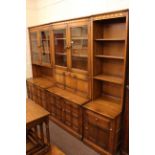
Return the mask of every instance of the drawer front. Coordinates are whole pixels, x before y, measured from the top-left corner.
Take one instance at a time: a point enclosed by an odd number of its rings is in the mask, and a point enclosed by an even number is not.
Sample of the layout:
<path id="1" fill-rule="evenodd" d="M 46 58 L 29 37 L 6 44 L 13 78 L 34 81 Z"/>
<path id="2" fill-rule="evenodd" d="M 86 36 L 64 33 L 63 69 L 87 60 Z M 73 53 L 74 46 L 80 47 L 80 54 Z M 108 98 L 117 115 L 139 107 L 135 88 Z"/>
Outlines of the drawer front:
<path id="1" fill-rule="evenodd" d="M 56 116 L 56 104 L 55 100 L 56 100 L 55 96 L 50 93 L 48 93 L 48 100 L 47 104 L 48 110 L 51 114 L 52 116 Z"/>
<path id="2" fill-rule="evenodd" d="M 96 114 L 93 112 L 87 110 L 85 113 L 85 117 L 86 121 L 91 122 L 93 124 L 94 124 L 99 127 L 109 130 L 111 126 L 111 124 L 110 120 L 100 115 Z"/>
<path id="3" fill-rule="evenodd" d="M 48 94 L 48 108 L 50 111 L 51 115 L 60 121 L 64 124 L 69 127 L 76 132 L 82 134 L 82 108 L 80 106 L 76 105 L 73 103 L 69 101 L 64 99 L 59 96 L 49 93 Z"/>
<path id="4" fill-rule="evenodd" d="M 76 105 L 73 103 L 69 101 L 65 100 L 64 110 L 65 116 L 65 124 L 72 128 L 73 130 L 81 134 L 82 134 L 82 111 L 81 107 Z"/>

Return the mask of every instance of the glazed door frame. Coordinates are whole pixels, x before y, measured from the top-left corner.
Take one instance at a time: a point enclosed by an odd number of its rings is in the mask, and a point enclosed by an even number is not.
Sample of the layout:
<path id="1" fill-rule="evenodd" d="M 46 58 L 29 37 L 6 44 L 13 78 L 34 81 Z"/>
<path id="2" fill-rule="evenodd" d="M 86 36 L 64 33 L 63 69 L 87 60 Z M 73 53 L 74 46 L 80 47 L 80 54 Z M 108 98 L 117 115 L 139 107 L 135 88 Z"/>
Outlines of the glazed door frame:
<path id="1" fill-rule="evenodd" d="M 32 29 L 29 29 L 29 35 L 30 45 L 31 59 L 32 64 L 37 64 L 38 66 L 41 62 L 41 58 L 39 46 L 40 46 L 39 43 L 39 38 L 38 29 L 36 28 Z M 38 61 L 34 61 L 34 60 L 33 56 L 34 58 L 33 53 L 33 47 L 32 42 L 34 41 L 31 36 L 32 33 L 36 33 L 36 45 L 37 47 L 36 48 L 37 52 L 35 53 L 38 53 Z"/>
<path id="2" fill-rule="evenodd" d="M 30 46 L 31 54 L 31 60 L 32 64 L 35 64 L 43 66 L 51 67 L 52 65 L 52 56 L 51 45 L 52 47 L 51 42 L 50 31 L 49 26 L 43 26 L 41 27 L 33 28 L 29 29 Z M 43 63 L 42 58 L 43 49 L 41 42 L 41 32 L 44 31 L 48 31 L 49 33 L 49 61 L 51 62 L 47 63 Z M 33 52 L 31 33 L 36 33 L 37 37 L 37 45 L 36 45 L 38 56 L 38 62 L 35 62 L 33 59 Z"/>
<path id="3" fill-rule="evenodd" d="M 65 23 L 56 23 L 58 24 L 53 24 L 52 26 L 51 33 L 52 47 L 51 46 L 52 50 L 53 63 L 55 67 L 56 68 L 66 70 L 68 67 L 68 52 L 67 43 L 68 45 L 67 38 L 67 24 Z M 56 57 L 55 44 L 54 31 L 56 30 L 65 30 L 66 34 L 66 46 L 64 50 L 66 50 L 66 66 L 64 66 L 56 64 Z"/>
<path id="4" fill-rule="evenodd" d="M 90 26 L 90 20 L 86 19 L 82 19 L 84 20 L 78 20 L 69 22 L 68 25 L 68 37 L 67 35 L 69 51 L 68 54 L 69 52 L 69 70 L 74 72 L 81 73 L 85 74 L 90 73 L 90 50 L 91 52 L 90 48 L 91 50 L 90 44 L 91 38 L 90 33 L 91 35 Z M 87 61 L 88 65 L 87 70 L 77 69 L 79 68 L 73 68 L 72 65 L 72 50 L 71 52 L 72 48 L 71 50 L 72 44 L 71 46 L 72 41 L 71 38 L 72 40 L 71 35 L 71 28 L 82 27 L 84 26 L 87 26 L 87 32 L 88 46 L 87 44 L 88 48 L 88 56 Z"/>
<path id="5" fill-rule="evenodd" d="M 51 39 L 50 34 L 51 36 L 50 31 L 50 27 L 48 26 L 43 26 L 45 27 L 40 27 L 38 31 L 39 34 L 40 48 L 41 61 L 41 65 L 44 66 L 51 67 L 52 65 L 52 55 L 51 48 L 52 44 L 51 43 Z M 44 50 L 42 49 L 44 49 L 42 44 L 41 41 L 42 41 L 41 38 L 41 32 L 44 32 L 42 31 L 50 33 L 49 34 L 49 40 L 48 41 L 49 45 L 48 49 L 49 47 L 48 51 L 49 49 L 49 63 L 44 63 L 42 60 L 42 55 L 44 52 Z"/>

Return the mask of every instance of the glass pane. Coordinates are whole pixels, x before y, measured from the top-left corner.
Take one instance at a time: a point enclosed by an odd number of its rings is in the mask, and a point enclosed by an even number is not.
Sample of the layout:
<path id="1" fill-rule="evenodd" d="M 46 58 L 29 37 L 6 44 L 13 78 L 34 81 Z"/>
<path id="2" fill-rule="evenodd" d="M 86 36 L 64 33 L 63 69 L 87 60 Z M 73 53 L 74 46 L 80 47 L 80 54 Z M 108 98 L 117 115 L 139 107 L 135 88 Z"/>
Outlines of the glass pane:
<path id="1" fill-rule="evenodd" d="M 54 41 L 55 57 L 55 64 L 58 65 L 63 66 L 67 66 L 66 55 L 66 48 L 65 50 L 66 44 L 66 30 L 64 29 L 60 29 L 62 30 L 54 30 Z"/>
<path id="2" fill-rule="evenodd" d="M 37 40 L 37 33 L 35 32 L 31 32 L 30 36 L 32 41 L 33 39 L 33 41 L 36 40 Z"/>
<path id="3" fill-rule="evenodd" d="M 77 27 L 71 28 L 71 45 L 72 61 L 72 67 L 75 68 L 83 70 L 87 70 L 88 68 L 88 30 L 87 26 L 80 26 L 82 27 Z"/>
<path id="4" fill-rule="evenodd" d="M 41 42 L 42 56 L 42 63 L 50 63 L 50 42 L 49 35 L 49 31 L 41 31 Z"/>
<path id="5" fill-rule="evenodd" d="M 37 32 L 33 32 L 31 34 L 30 32 L 31 42 L 32 58 L 32 62 L 38 62 L 39 60 L 38 50 L 37 37 Z"/>

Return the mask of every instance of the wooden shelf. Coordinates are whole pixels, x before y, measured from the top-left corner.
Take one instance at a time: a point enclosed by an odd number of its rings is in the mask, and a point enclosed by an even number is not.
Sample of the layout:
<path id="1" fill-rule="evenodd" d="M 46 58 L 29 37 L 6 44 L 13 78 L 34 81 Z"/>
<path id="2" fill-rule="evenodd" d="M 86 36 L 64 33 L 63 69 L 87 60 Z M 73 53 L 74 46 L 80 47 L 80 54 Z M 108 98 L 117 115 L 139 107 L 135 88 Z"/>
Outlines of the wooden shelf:
<path id="1" fill-rule="evenodd" d="M 75 55 L 75 54 L 71 56 L 75 57 L 86 58 L 88 58 L 88 55 Z"/>
<path id="2" fill-rule="evenodd" d="M 124 57 L 118 56 L 104 55 L 95 55 L 95 57 L 100 58 L 112 59 L 123 60 L 124 60 Z"/>
<path id="3" fill-rule="evenodd" d="M 125 39 L 123 38 L 103 38 L 105 39 L 101 38 L 99 39 L 95 39 L 95 41 L 125 41 Z"/>
<path id="4" fill-rule="evenodd" d="M 116 101 L 111 99 L 112 100 L 102 97 L 96 99 L 92 101 L 91 101 L 83 106 L 85 108 L 97 113 L 105 116 L 108 117 L 112 118 L 112 119 L 118 116 L 121 112 L 121 104 Z"/>
<path id="5" fill-rule="evenodd" d="M 70 39 L 75 40 L 87 40 L 89 38 L 87 37 L 73 37 Z"/>
<path id="6" fill-rule="evenodd" d="M 55 40 L 66 40 L 66 38 L 55 38 Z"/>
<path id="7" fill-rule="evenodd" d="M 110 82 L 118 84 L 122 84 L 123 82 L 122 78 L 114 76 L 101 74 L 93 77 L 95 78 L 93 79 L 97 79 L 98 80 Z"/>
<path id="8" fill-rule="evenodd" d="M 57 52 L 54 54 L 59 55 L 66 56 L 66 53 L 62 52 Z"/>
<path id="9" fill-rule="evenodd" d="M 41 41 L 50 41 L 50 39 L 41 39 Z"/>

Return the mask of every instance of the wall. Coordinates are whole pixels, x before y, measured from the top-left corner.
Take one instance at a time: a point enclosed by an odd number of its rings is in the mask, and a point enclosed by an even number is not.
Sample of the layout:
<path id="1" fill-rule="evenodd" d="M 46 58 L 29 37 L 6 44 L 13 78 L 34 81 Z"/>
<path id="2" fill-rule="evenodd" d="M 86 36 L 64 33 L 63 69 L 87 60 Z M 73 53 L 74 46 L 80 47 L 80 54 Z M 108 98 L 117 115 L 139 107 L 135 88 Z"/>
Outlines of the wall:
<path id="1" fill-rule="evenodd" d="M 125 9 L 129 7 L 129 1 L 127 0 L 27 0 L 27 26 L 33 26 L 48 23 L 55 21 L 63 20 L 73 18 L 85 16 L 94 14 L 107 12 L 110 11 Z M 30 58 L 29 47 L 28 38 L 27 40 L 27 77 L 31 77 Z"/>
<path id="2" fill-rule="evenodd" d="M 32 25 L 36 25 L 38 22 L 38 11 L 36 7 L 37 7 L 37 0 L 27 0 L 26 3 L 27 3 L 26 6 L 26 26 L 28 27 Z M 28 78 L 32 76 L 31 62 L 30 53 L 29 37 L 28 33 L 28 29 L 26 29 L 27 33 L 26 31 L 26 52 L 27 50 L 26 55 L 26 77 Z"/>

